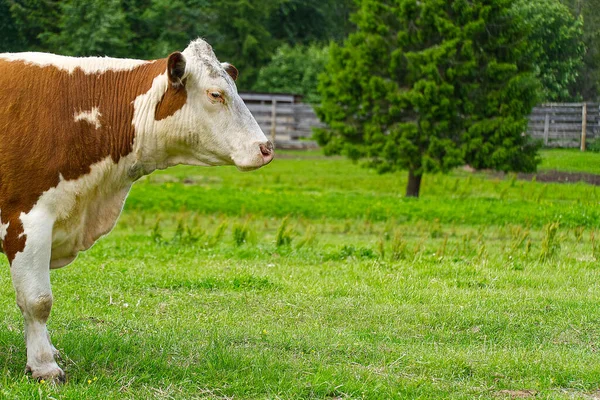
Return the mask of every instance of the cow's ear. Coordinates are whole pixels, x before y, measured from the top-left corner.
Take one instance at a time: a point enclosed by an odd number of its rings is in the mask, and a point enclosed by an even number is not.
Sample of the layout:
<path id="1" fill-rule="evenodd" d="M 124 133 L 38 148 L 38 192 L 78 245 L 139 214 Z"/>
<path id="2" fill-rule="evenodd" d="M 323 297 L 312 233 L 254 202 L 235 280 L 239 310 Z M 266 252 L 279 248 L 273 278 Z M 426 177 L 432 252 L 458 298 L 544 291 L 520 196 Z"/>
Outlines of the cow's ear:
<path id="1" fill-rule="evenodd" d="M 234 81 L 236 81 L 238 77 L 239 73 L 236 67 L 228 63 L 222 63 L 222 65 L 225 70 L 231 77 Z"/>
<path id="2" fill-rule="evenodd" d="M 167 72 L 169 80 L 174 87 L 179 87 L 184 85 L 184 79 L 186 66 L 186 62 L 185 58 L 181 52 L 174 52 L 169 56 L 168 61 Z"/>

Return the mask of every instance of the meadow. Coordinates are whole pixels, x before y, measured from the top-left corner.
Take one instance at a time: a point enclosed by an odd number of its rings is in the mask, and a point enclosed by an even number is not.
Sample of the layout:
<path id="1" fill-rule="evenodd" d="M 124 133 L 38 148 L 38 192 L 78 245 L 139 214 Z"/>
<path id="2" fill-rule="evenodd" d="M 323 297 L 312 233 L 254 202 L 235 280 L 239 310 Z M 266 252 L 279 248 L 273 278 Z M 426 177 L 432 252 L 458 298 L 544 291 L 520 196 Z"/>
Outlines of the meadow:
<path id="1" fill-rule="evenodd" d="M 600 399 L 600 188 L 582 183 L 562 184 L 520 180 L 513 174 L 474 173 L 459 169 L 448 175 L 425 175 L 420 200 L 405 198 L 406 173 L 380 175 L 342 158 L 328 158 L 313 152 L 284 152 L 267 168 L 244 174 L 233 168 L 175 168 L 146 177 L 135 185 L 116 229 L 68 267 L 51 272 L 55 301 L 49 326 L 55 346 L 61 351 L 68 381 L 63 387 L 37 383 L 24 374 L 26 356 L 22 333 L 22 318 L 16 305 L 6 260 L 1 261 L 0 290 L 0 399 L 41 398 L 68 399 L 483 399 L 524 398 L 547 399 Z M 543 150 L 541 170 L 600 173 L 600 154 L 561 150 Z"/>

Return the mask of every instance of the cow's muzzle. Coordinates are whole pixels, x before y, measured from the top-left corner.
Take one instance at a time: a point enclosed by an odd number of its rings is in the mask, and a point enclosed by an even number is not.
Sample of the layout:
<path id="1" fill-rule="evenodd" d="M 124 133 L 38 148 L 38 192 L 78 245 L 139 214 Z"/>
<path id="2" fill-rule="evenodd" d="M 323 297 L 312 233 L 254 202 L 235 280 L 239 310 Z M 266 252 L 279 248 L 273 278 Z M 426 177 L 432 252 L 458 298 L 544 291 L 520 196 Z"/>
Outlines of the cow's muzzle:
<path id="1" fill-rule="evenodd" d="M 265 165 L 272 161 L 274 157 L 274 147 L 272 142 L 270 141 L 265 142 L 267 143 L 260 143 L 259 146 L 261 154 L 263 158 L 263 165 Z"/>

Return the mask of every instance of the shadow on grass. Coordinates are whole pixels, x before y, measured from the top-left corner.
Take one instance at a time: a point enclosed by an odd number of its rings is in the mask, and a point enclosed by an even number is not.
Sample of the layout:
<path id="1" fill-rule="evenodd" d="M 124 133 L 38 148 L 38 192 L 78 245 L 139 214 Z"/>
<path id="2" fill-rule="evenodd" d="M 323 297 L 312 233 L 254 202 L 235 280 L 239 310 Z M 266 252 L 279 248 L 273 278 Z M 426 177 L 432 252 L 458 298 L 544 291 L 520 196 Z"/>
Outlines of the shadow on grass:
<path id="1" fill-rule="evenodd" d="M 200 392 L 207 398 L 282 396 L 286 398 L 320 398 L 370 394 L 377 398 L 393 398 L 386 389 L 381 393 L 371 392 L 368 386 L 373 384 L 373 378 L 364 372 L 332 365 L 315 354 L 310 356 L 277 342 L 255 338 L 243 338 L 236 334 L 224 332 L 197 332 L 203 339 L 194 340 L 191 333 L 169 334 L 150 332 L 126 332 L 116 327 L 95 332 L 89 323 L 85 327 L 69 331 L 70 325 L 69 321 L 52 334 L 59 340 L 63 360 L 58 362 L 67 374 L 67 383 L 53 391 L 62 398 L 105 398 L 126 393 L 133 396 L 154 395 L 167 389 L 176 398 L 196 398 Z M 21 334 L 5 331 L 0 333 L 0 363 L 3 367 L 3 391 L 7 398 L 32 395 L 39 390 L 50 390 L 25 377 L 24 370 L 26 354 Z M 396 386 L 395 391 L 413 390 Z"/>

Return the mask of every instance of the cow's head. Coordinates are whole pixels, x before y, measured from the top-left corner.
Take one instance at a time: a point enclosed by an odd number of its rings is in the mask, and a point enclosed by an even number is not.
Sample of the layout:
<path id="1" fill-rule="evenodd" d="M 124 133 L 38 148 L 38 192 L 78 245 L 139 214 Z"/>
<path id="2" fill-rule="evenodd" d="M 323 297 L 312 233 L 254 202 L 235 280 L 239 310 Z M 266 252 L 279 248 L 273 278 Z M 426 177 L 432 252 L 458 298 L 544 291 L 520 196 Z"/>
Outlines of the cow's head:
<path id="1" fill-rule="evenodd" d="M 166 75 L 168 79 L 166 91 L 155 110 L 155 121 L 165 121 L 165 133 L 170 159 L 176 163 L 204 165 L 234 165 L 241 170 L 250 170 L 262 167 L 270 162 L 274 156 L 273 145 L 266 137 L 239 95 L 235 83 L 238 73 L 237 69 L 232 65 L 218 61 L 210 45 L 201 39 L 196 39 L 182 52 L 172 53 L 168 58 Z M 172 116 L 170 110 L 177 110 Z M 171 121 L 166 120 L 171 117 Z"/>

